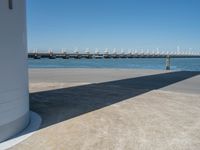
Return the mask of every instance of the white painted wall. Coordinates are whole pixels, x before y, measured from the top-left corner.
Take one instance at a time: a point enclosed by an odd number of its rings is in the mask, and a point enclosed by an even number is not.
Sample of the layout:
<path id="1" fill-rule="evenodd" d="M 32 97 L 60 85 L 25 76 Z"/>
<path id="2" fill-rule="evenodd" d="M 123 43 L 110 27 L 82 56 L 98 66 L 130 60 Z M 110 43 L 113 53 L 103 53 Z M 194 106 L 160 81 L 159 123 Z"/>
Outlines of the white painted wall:
<path id="1" fill-rule="evenodd" d="M 27 43 L 26 38 L 27 40 L 26 33 L 26 14 L 25 9 L 26 7 L 25 0 L 13 0 L 13 10 L 9 9 L 9 5 L 8 4 L 9 0 L 0 0 L 0 142 L 5 140 L 16 134 L 26 127 L 29 121 L 29 110 L 28 87 L 28 83 L 27 60 Z"/>

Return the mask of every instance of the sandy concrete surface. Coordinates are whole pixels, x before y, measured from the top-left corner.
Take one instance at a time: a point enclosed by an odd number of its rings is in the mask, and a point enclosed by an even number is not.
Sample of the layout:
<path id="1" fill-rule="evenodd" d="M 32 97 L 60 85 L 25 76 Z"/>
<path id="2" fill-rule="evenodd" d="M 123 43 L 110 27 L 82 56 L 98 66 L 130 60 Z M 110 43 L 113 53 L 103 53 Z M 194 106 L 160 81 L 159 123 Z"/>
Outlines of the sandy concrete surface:
<path id="1" fill-rule="evenodd" d="M 31 109 L 41 115 L 43 121 L 40 129 L 29 138 L 11 149 L 21 150 L 42 149 L 53 150 L 57 149 L 62 150 L 199 150 L 200 146 L 200 87 L 200 72 L 184 72 L 186 71 L 171 72 L 148 70 L 107 69 L 32 69 L 30 72 L 30 105 Z"/>

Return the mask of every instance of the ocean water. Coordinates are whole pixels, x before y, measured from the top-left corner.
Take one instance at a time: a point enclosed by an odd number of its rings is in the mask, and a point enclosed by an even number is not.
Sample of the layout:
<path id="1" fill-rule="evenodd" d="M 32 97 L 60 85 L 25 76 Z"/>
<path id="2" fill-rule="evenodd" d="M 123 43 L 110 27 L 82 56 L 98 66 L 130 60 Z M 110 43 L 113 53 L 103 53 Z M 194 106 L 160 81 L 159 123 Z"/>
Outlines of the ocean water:
<path id="1" fill-rule="evenodd" d="M 45 59 L 28 59 L 29 68 L 117 68 L 138 69 L 149 69 L 164 70 L 165 68 L 165 59 L 163 58 L 140 58 L 110 59 L 63 59 L 59 58 L 55 59 L 47 59 L 43 58 Z M 171 60 L 171 70 L 176 70 L 195 71 L 200 71 L 200 58 L 174 58 L 172 59 Z"/>

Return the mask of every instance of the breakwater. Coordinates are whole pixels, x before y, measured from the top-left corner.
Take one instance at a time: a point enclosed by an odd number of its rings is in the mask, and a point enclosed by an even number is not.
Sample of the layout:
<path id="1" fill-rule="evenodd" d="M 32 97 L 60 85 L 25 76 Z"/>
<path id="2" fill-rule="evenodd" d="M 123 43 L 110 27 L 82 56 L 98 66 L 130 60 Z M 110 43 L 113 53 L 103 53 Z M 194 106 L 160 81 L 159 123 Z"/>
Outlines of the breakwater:
<path id="1" fill-rule="evenodd" d="M 67 59 L 71 58 L 78 59 L 84 58 L 89 59 L 103 59 L 115 58 L 113 59 L 120 58 L 200 58 L 200 54 L 196 53 L 167 53 L 169 52 L 163 53 L 158 52 L 154 53 L 107 53 L 109 52 L 101 53 L 88 53 L 90 52 L 83 53 L 77 52 L 73 53 L 59 52 L 61 53 L 55 52 L 31 52 L 33 53 L 28 53 L 28 57 L 31 58 L 37 59 L 44 58 L 54 59 L 59 58 Z"/>

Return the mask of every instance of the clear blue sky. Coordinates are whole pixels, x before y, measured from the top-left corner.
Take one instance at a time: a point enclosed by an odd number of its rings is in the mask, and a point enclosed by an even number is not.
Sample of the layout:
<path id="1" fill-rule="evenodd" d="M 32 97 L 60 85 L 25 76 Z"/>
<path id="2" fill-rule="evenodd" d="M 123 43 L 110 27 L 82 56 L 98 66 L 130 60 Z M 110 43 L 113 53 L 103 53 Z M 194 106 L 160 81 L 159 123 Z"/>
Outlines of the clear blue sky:
<path id="1" fill-rule="evenodd" d="M 192 48 L 200 51 L 200 0 L 28 0 L 27 7 L 28 37 L 29 49 L 39 48 L 40 49 L 50 49 L 48 48 L 57 49 L 66 48 L 71 49 L 77 48 L 81 49 L 90 48 L 96 48 L 103 49 L 107 48 L 111 49 L 115 48 L 122 49 L 151 49 L 158 48 L 166 50 L 175 50 L 178 44 L 182 48 Z"/>

